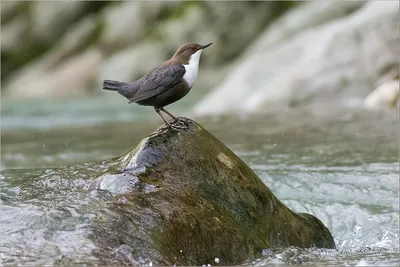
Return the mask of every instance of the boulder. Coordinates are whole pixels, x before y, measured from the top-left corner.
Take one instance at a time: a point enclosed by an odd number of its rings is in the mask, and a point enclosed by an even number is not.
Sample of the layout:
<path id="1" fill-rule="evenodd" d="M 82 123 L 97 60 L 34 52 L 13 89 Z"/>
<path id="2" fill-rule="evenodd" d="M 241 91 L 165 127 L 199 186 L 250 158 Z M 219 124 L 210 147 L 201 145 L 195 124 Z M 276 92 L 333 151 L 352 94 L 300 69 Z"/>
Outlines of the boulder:
<path id="1" fill-rule="evenodd" d="M 302 18 L 306 22 L 297 20 L 299 26 L 301 30 L 297 32 L 285 29 L 292 22 L 296 22 L 293 18 L 299 18 L 298 11 L 294 10 L 288 12 L 285 18 L 272 25 L 265 32 L 258 43 L 250 48 L 244 57 L 240 59 L 230 75 L 218 86 L 194 107 L 194 112 L 199 115 L 224 113 L 229 112 L 246 112 L 268 111 L 276 107 L 281 110 L 286 107 L 307 106 L 318 106 L 323 107 L 328 104 L 335 106 L 357 107 L 362 106 L 363 100 L 374 88 L 374 83 L 381 78 L 388 68 L 398 65 L 399 23 L 399 3 L 395 1 L 376 1 L 365 3 L 360 9 L 355 9 L 362 2 L 355 3 L 331 1 L 330 5 L 354 5 L 355 11 L 343 17 L 311 27 L 312 23 L 309 18 L 317 16 L 311 8 L 303 9 Z M 330 19 L 336 16 L 328 15 L 331 9 L 324 8 L 320 11 Z M 307 5 L 328 5 L 323 1 L 313 1 Z"/>
<path id="2" fill-rule="evenodd" d="M 163 126 L 142 141 L 138 147 L 115 161 L 116 165 L 113 173 L 107 172 L 92 183 L 91 188 L 101 190 L 107 190 L 120 196 L 108 205 L 108 211 L 97 218 L 91 236 L 93 241 L 97 246 L 96 254 L 108 265 L 125 263 L 128 259 L 151 259 L 153 263 L 167 265 L 192 265 L 213 264 L 216 257 L 221 265 L 235 265 L 260 256 L 263 249 L 290 246 L 335 248 L 334 241 L 328 229 L 315 217 L 309 214 L 296 214 L 279 201 L 255 173 L 227 147 L 198 124 L 188 119 L 182 118 L 175 126 L 182 128 L 174 131 Z M 129 246 L 128 255 L 120 256 L 122 262 L 117 262 L 109 256 L 119 248 L 126 252 Z"/>
<path id="3" fill-rule="evenodd" d="M 201 265 L 206 264 L 235 265 L 260 257 L 263 250 L 269 248 L 279 248 L 291 246 L 306 247 L 335 248 L 334 241 L 329 231 L 320 220 L 309 214 L 295 213 L 279 201 L 255 173 L 225 145 L 194 121 L 182 117 L 171 129 L 163 125 L 150 135 L 142 140 L 138 146 L 121 157 L 99 162 L 46 170 L 14 170 L 1 172 L 2 202 L 1 210 L 4 215 L 0 223 L 4 232 L 13 234 L 0 241 L 0 247 L 5 245 L 10 252 L 3 261 L 15 264 L 52 264 L 69 265 L 79 263 L 106 265 L 136 265 L 141 264 L 174 265 Z"/>

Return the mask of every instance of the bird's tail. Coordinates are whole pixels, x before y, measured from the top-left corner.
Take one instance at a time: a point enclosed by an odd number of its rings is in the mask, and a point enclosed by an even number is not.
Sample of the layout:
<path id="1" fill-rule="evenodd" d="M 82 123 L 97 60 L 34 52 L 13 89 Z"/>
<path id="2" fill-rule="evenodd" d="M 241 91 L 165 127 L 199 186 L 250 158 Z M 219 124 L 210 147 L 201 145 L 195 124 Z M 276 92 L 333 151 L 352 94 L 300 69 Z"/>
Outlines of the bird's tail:
<path id="1" fill-rule="evenodd" d="M 122 86 L 126 83 L 112 80 L 104 80 L 103 83 L 103 89 L 105 90 L 118 91 L 122 89 Z"/>

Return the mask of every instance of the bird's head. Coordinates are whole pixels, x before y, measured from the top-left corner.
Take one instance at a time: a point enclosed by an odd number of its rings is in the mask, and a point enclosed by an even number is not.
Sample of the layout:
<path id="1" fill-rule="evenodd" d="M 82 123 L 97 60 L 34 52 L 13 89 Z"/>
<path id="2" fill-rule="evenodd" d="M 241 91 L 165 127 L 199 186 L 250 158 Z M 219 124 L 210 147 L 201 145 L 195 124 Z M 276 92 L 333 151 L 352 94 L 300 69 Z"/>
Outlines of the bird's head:
<path id="1" fill-rule="evenodd" d="M 209 43 L 205 45 L 202 45 L 194 43 L 189 43 L 181 46 L 176 52 L 173 57 L 176 60 L 182 64 L 188 64 L 192 61 L 197 61 L 198 63 L 202 50 L 212 45 L 212 43 Z"/>

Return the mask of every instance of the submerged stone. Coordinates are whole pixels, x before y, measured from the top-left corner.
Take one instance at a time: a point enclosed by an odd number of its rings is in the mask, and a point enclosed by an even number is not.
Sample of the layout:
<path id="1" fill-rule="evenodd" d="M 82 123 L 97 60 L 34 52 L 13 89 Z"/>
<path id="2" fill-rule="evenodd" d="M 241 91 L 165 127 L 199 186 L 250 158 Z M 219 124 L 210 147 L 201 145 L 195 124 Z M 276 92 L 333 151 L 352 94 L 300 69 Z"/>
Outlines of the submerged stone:
<path id="1" fill-rule="evenodd" d="M 107 207 L 92 223 L 90 238 L 97 247 L 94 253 L 104 264 L 144 264 L 149 263 L 167 265 L 194 265 L 215 264 L 216 257 L 219 265 L 236 265 L 260 256 L 263 249 L 292 246 L 303 247 L 335 248 L 334 241 L 329 231 L 320 220 L 309 214 L 293 212 L 275 197 L 269 189 L 251 169 L 225 145 L 194 121 L 181 117 L 172 130 L 163 125 L 141 142 L 138 147 L 113 162 L 113 174 L 109 170 L 92 182 L 90 189 L 111 191 L 116 196 L 108 202 Z"/>

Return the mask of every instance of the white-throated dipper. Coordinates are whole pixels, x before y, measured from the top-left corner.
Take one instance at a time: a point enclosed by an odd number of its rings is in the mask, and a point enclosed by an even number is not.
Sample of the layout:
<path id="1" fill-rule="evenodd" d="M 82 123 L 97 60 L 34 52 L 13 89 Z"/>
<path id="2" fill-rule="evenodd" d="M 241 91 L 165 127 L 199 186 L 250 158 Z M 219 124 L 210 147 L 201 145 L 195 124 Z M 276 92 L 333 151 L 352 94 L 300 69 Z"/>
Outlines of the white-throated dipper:
<path id="1" fill-rule="evenodd" d="M 179 100 L 187 94 L 191 89 L 197 77 L 198 73 L 199 60 L 202 50 L 212 45 L 212 43 L 201 45 L 193 43 L 189 43 L 181 46 L 172 57 L 161 65 L 153 69 L 139 79 L 133 82 L 122 82 L 110 80 L 104 80 L 103 85 L 103 89 L 107 90 L 116 91 L 129 100 L 129 103 L 135 103 L 146 106 L 153 106 L 155 110 L 161 117 L 167 125 L 171 127 L 168 121 L 162 115 L 160 111 L 163 111 L 176 121 L 177 118 L 163 108 L 164 107 Z"/>

